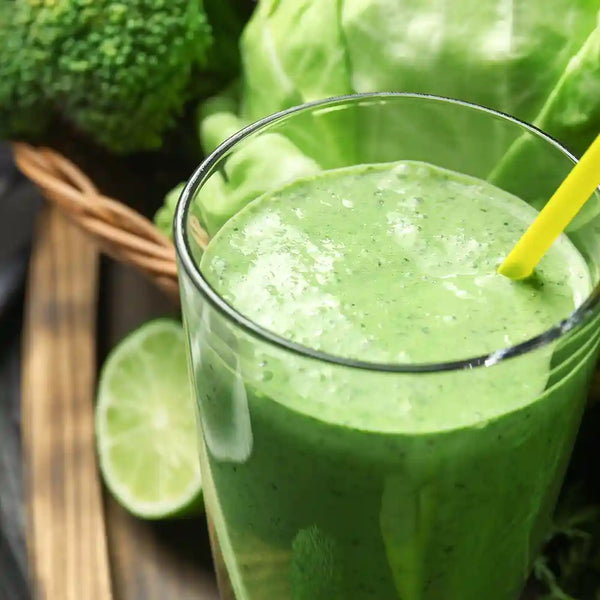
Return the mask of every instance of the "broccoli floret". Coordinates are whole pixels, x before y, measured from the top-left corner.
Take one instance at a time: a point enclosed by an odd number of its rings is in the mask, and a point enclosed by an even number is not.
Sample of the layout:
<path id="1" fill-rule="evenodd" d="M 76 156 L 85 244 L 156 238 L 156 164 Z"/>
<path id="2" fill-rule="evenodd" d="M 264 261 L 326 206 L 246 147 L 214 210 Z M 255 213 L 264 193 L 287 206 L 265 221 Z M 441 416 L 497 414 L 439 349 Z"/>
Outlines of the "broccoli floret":
<path id="1" fill-rule="evenodd" d="M 0 0 L 0 136 L 7 138 L 42 135 L 46 126 L 54 116 L 59 116 L 98 144 L 117 154 L 160 147 L 163 134 L 173 125 L 189 97 L 189 87 L 195 68 L 205 64 L 212 37 L 201 0 Z"/>
<path id="2" fill-rule="evenodd" d="M 38 79 L 41 60 L 37 53 L 23 51 L 28 33 L 24 28 L 15 29 L 12 25 L 15 7 L 15 0 L 0 0 L 0 136 L 9 138 L 14 132 L 18 136 L 28 136 L 35 135 L 45 130 L 50 119 L 50 113 L 41 91 L 41 83 Z"/>

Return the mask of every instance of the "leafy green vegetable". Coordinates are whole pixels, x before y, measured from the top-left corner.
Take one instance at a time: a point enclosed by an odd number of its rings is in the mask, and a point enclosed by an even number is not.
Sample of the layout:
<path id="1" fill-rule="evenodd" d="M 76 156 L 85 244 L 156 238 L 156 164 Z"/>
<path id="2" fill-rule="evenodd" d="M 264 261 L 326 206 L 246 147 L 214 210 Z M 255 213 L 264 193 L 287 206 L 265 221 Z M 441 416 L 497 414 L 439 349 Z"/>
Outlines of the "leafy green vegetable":
<path id="1" fill-rule="evenodd" d="M 243 70 L 242 116 L 247 121 L 252 121 L 291 106 L 307 101 L 353 92 L 347 42 L 341 17 L 346 3 L 336 0 L 297 0 L 287 3 L 276 0 L 261 0 L 247 26 L 241 39 Z M 385 32 L 378 32 L 373 41 L 377 46 L 385 42 Z M 389 0 L 384 3 L 388 8 L 397 3 Z M 363 5 L 373 4 L 370 0 L 362 1 Z M 376 63 L 372 63 L 369 68 L 373 71 Z"/>
<path id="2" fill-rule="evenodd" d="M 534 574 L 546 589 L 539 600 L 597 600 L 600 596 L 600 505 L 590 501 L 589 493 L 584 490 L 580 482 L 567 486 L 556 515 L 554 526 L 551 532 L 545 553 L 539 557 L 534 566 Z"/>
<path id="3" fill-rule="evenodd" d="M 200 217 L 209 235 L 213 235 L 228 219 L 231 215 L 241 209 L 249 202 L 269 189 L 275 189 L 294 179 L 316 173 L 320 170 L 319 165 L 299 151 L 290 140 L 281 134 L 271 133 L 251 139 L 232 155 L 226 165 L 227 180 L 219 173 L 215 173 L 197 194 L 197 201 L 200 207 Z"/>
<path id="4" fill-rule="evenodd" d="M 534 124 L 559 138 L 572 147 L 576 152 L 581 153 L 597 134 L 600 120 L 600 22 L 587 37 L 579 50 L 572 57 L 534 120 Z"/>
<path id="5" fill-rule="evenodd" d="M 600 483 L 598 479 L 596 458 L 600 449 L 598 430 L 600 426 L 600 410 L 598 380 L 597 376 L 590 395 L 590 401 L 580 429 L 564 487 L 561 494 L 552 529 L 549 533 L 544 553 L 536 562 L 534 573 L 543 585 L 545 591 L 535 600 L 600 600 Z"/>
<path id="6" fill-rule="evenodd" d="M 405 91 L 445 95 L 489 106 L 543 126 L 580 152 L 591 139 L 600 121 L 600 82 L 597 14 L 600 8 L 599 0 L 554 0 L 551 11 L 531 0 L 500 1 L 459 0 L 449 5 L 441 0 L 425 3 L 415 0 L 400 3 L 389 0 L 298 0 L 291 4 L 274 0 L 261 0 L 242 37 L 245 83 L 242 98 L 242 115 L 247 120 L 253 120 L 299 102 L 351 92 L 386 91 Z"/>
<path id="7" fill-rule="evenodd" d="M 260 0 L 241 37 L 242 75 L 238 109 L 228 107 L 223 116 L 211 111 L 202 127 L 212 133 L 203 139 L 207 153 L 234 131 L 233 113 L 237 113 L 239 127 L 283 109 L 306 101 L 357 92 L 382 91 L 407 91 L 448 96 L 482 104 L 513 115 L 542 127 L 577 153 L 581 153 L 600 128 L 600 0 L 555 0 L 550 10 L 538 1 L 458 0 L 449 4 L 444 0 L 396 2 L 392 0 Z M 295 155 L 302 151 L 325 168 L 336 163 L 335 155 L 355 150 L 347 140 L 335 142 L 345 129 L 341 124 L 335 131 L 309 130 L 292 139 Z M 231 185 L 220 194 L 220 223 L 239 209 L 243 199 Z M 493 132 L 484 132 L 488 148 L 506 148 L 506 141 Z M 248 189 L 265 190 L 278 181 L 245 181 L 238 183 Z M 264 177 L 264 171 L 247 169 L 247 177 Z"/>
<path id="8" fill-rule="evenodd" d="M 0 136 L 4 138 L 41 137 L 50 121 L 57 115 L 100 144 L 117 154 L 160 147 L 163 134 L 176 123 L 176 119 L 189 97 L 189 90 L 195 69 L 205 64 L 212 37 L 201 0 L 4 0 L 0 0 Z"/>
<path id="9" fill-rule="evenodd" d="M 157 227 L 171 237 L 172 233 L 171 231 L 173 224 L 173 219 L 177 203 L 185 185 L 182 183 L 168 192 L 165 198 L 163 206 L 158 210 L 155 216 L 155 223 Z"/>
<path id="10" fill-rule="evenodd" d="M 226 164 L 224 173 L 216 172 L 209 178 L 197 193 L 192 210 L 210 235 L 214 235 L 229 218 L 253 199 L 268 190 L 280 187 L 290 180 L 317 173 L 321 168 L 317 163 L 305 155 L 285 136 L 274 132 L 250 138 L 230 157 Z M 242 123 L 234 113 L 226 112 L 218 112 L 202 122 L 201 137 L 207 144 L 218 144 L 221 140 L 220 132 L 234 133 L 242 127 Z M 166 235 L 171 235 L 172 221 L 176 204 L 174 200 L 181 190 L 181 184 L 168 194 L 164 205 L 155 216 L 155 223 Z M 212 101 L 221 105 L 222 98 Z"/>

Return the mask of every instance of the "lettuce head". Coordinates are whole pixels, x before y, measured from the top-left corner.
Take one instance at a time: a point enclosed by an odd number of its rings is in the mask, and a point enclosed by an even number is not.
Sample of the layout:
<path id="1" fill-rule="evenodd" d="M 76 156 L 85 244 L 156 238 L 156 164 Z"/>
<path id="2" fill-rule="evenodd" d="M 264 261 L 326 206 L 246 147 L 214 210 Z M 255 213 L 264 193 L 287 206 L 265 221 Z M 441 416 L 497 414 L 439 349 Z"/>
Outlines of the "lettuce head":
<path id="1" fill-rule="evenodd" d="M 201 136 L 207 154 L 242 126 L 286 108 L 316 99 L 361 92 L 390 91 L 425 93 L 461 99 L 505 112 L 538 126 L 561 141 L 576 154 L 581 154 L 600 129 L 600 0 L 554 0 L 550 3 L 530 0 L 452 0 L 260 0 L 240 39 L 241 73 L 239 90 L 225 102 L 211 102 L 209 110 L 202 109 Z M 235 161 L 232 154 L 231 174 L 217 175 L 207 191 L 195 200 L 199 218 L 212 235 L 239 208 L 262 192 L 285 183 L 286 172 L 295 177 L 342 164 L 350 157 L 356 160 L 358 150 L 343 121 L 333 128 L 330 119 L 327 129 L 303 129 L 269 145 L 257 137 L 243 147 L 243 160 Z M 509 141 L 494 138 L 502 134 L 493 130 L 479 132 L 490 148 L 508 149 Z M 508 174 L 519 159 L 513 155 L 513 165 L 500 165 Z M 526 157 L 531 149 L 517 148 Z"/>

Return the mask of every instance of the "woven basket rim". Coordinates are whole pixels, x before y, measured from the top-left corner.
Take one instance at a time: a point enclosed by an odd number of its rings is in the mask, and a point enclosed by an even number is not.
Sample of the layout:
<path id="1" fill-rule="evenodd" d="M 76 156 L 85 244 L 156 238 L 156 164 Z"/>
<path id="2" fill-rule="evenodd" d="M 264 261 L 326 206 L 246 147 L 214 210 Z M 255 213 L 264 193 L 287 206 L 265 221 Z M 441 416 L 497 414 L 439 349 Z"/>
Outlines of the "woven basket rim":
<path id="1" fill-rule="evenodd" d="M 51 148 L 34 146 L 21 142 L 16 142 L 12 145 L 15 162 L 22 173 L 37 186 L 45 198 L 60 210 L 65 216 L 89 235 L 98 245 L 101 250 L 119 262 L 130 265 L 138 269 L 175 302 L 179 302 L 179 291 L 175 248 L 171 239 L 159 230 L 153 222 L 121 201 L 102 194 L 92 180 L 72 161 Z M 199 223 L 194 223 L 194 236 L 206 244 L 209 237 Z"/>

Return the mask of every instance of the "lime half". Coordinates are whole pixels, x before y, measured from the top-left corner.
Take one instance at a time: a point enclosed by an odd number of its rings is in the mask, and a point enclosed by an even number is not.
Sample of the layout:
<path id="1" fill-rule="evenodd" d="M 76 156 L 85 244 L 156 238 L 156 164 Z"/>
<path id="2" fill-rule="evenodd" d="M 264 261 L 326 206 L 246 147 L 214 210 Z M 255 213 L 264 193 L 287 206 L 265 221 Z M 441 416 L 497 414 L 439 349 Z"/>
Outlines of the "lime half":
<path id="1" fill-rule="evenodd" d="M 195 413 L 188 374 L 184 333 L 181 325 L 174 320 L 160 319 L 145 324 L 121 341 L 108 357 L 101 370 L 96 411 L 96 440 L 101 472 L 108 488 L 119 502 L 132 513 L 142 518 L 153 519 L 181 516 L 196 512 L 202 507 L 201 482 Z"/>

